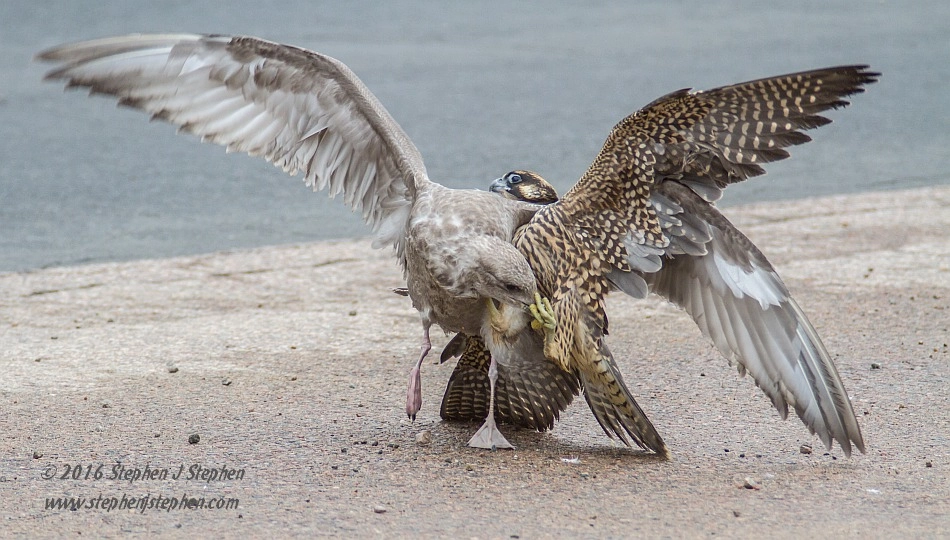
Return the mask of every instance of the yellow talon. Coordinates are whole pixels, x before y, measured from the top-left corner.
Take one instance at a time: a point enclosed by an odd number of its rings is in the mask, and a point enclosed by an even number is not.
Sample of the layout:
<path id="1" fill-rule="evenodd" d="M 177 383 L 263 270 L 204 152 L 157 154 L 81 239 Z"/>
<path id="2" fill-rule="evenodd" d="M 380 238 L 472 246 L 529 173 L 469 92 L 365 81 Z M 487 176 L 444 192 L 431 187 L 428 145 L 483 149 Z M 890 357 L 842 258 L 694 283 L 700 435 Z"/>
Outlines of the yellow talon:
<path id="1" fill-rule="evenodd" d="M 534 318 L 531 323 L 532 329 L 539 330 L 545 328 L 549 330 L 554 330 L 557 326 L 557 320 L 549 298 L 541 297 L 539 293 L 535 293 L 535 304 L 530 305 L 529 308 Z"/>

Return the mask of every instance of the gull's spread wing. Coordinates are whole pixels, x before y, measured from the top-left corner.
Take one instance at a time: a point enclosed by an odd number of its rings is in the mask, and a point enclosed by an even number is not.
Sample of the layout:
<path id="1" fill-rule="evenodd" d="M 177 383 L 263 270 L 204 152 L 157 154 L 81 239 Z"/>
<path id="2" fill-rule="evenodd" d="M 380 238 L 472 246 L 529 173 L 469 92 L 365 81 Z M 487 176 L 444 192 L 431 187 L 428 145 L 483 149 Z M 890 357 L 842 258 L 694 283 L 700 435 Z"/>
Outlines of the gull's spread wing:
<path id="1" fill-rule="evenodd" d="M 40 53 L 38 59 L 61 64 L 45 78 L 67 81 L 68 87 L 88 87 L 91 93 L 115 96 L 122 105 L 140 109 L 202 138 L 236 151 L 262 157 L 291 174 L 302 172 L 306 183 L 316 189 L 328 189 L 331 197 L 342 193 L 344 201 L 378 232 L 380 242 L 393 242 L 401 256 L 403 231 L 415 189 L 428 181 L 423 161 L 415 146 L 382 105 L 346 65 L 332 58 L 304 49 L 248 37 L 169 34 L 114 37 L 60 46 Z"/>

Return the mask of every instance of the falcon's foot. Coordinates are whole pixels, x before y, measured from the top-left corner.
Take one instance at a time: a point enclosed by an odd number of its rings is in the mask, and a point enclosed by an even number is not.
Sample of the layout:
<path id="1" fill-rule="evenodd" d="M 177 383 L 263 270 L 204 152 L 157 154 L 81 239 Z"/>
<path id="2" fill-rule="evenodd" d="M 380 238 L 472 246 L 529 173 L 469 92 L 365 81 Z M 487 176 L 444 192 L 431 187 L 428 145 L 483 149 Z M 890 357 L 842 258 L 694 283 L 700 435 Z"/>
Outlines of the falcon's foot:
<path id="1" fill-rule="evenodd" d="M 567 364 L 563 361 L 559 361 L 558 349 L 555 330 L 556 330 L 558 323 L 554 310 L 549 299 L 545 297 L 541 297 L 539 293 L 535 293 L 535 303 L 529 306 L 530 311 L 534 318 L 531 322 L 531 326 L 534 330 L 543 332 L 544 338 L 544 352 L 545 356 L 563 367 Z"/>
<path id="2" fill-rule="evenodd" d="M 467 444 L 471 447 L 493 450 L 500 449 L 514 449 L 514 446 L 510 444 L 497 428 L 492 411 L 485 422 Z"/>
<path id="3" fill-rule="evenodd" d="M 529 306 L 530 311 L 534 318 L 531 323 L 533 329 L 538 330 L 545 329 L 545 332 L 556 329 L 557 325 L 557 320 L 553 309 L 549 299 L 545 297 L 541 297 L 539 293 L 535 293 L 535 303 Z"/>

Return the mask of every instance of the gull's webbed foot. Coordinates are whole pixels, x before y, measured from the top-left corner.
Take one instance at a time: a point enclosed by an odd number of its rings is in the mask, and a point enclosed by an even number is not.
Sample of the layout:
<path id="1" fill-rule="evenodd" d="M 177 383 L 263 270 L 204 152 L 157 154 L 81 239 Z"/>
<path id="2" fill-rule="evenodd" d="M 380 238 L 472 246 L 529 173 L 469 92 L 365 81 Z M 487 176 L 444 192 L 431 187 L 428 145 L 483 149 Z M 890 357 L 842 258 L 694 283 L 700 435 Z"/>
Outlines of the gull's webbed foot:
<path id="1" fill-rule="evenodd" d="M 510 444 L 497 428 L 492 412 L 485 422 L 467 444 L 471 447 L 493 450 L 500 449 L 514 449 L 514 446 Z"/>
<path id="2" fill-rule="evenodd" d="M 497 428 L 494 416 L 495 404 L 495 395 L 498 372 L 496 357 L 493 354 L 489 366 L 488 374 L 490 389 L 490 394 L 488 414 L 484 423 L 470 440 L 468 444 L 472 447 L 479 448 L 488 449 L 493 451 L 499 448 L 510 449 L 515 448 L 505 438 Z"/>
<path id="3" fill-rule="evenodd" d="M 409 418 L 414 421 L 417 413 L 421 408 L 422 403 L 421 382 L 421 367 L 424 360 L 431 349 L 431 343 L 429 335 L 430 322 L 424 321 L 424 331 L 420 357 L 413 368 L 410 373 L 407 394 L 406 411 Z"/>

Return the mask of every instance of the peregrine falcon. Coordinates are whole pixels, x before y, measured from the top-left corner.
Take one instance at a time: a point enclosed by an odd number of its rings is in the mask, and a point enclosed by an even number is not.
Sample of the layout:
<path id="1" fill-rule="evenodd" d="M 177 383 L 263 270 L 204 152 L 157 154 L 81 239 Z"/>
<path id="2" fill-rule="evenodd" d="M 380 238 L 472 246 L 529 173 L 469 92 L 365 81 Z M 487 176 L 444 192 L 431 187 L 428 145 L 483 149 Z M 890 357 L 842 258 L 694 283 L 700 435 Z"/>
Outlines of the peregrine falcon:
<path id="1" fill-rule="evenodd" d="M 603 299 L 611 288 L 642 297 L 652 288 L 697 312 L 693 317 L 721 334 L 735 357 L 767 390 L 778 408 L 792 404 L 803 419 L 828 445 L 833 437 L 847 451 L 864 446 L 846 394 L 810 326 L 795 325 L 799 311 L 763 256 L 710 205 L 726 185 L 765 172 L 758 164 L 788 157 L 782 148 L 809 140 L 801 131 L 829 122 L 816 113 L 848 103 L 842 99 L 877 79 L 865 66 L 845 66 L 781 76 L 697 93 L 682 90 L 663 97 L 618 123 L 585 176 L 555 204 L 540 206 L 480 191 L 450 189 L 429 180 L 418 149 L 372 93 L 343 62 L 312 51 L 250 37 L 166 34 L 114 37 L 61 46 L 39 53 L 40 59 L 61 64 L 46 76 L 107 96 L 232 150 L 262 157 L 291 174 L 302 172 L 307 185 L 342 198 L 376 232 L 376 246 L 392 245 L 423 326 L 422 351 L 410 374 L 406 411 L 412 418 L 421 406 L 420 366 L 430 349 L 430 325 L 481 339 L 490 352 L 488 418 L 469 444 L 485 448 L 511 447 L 495 426 L 492 400 L 499 365 L 516 369 L 548 363 L 579 380 L 588 403 L 607 433 L 665 455 L 668 449 L 629 393 L 604 341 L 607 325 Z M 763 318 L 755 332 L 729 333 L 738 327 L 729 309 L 749 310 L 753 305 L 770 314 L 769 306 L 789 306 L 776 321 Z M 760 355 L 787 344 L 800 354 L 795 365 Z M 763 335 L 790 330 L 782 343 L 757 342 Z"/>
<path id="2" fill-rule="evenodd" d="M 526 257 L 536 277 L 540 294 L 549 299 L 557 327 L 545 331 L 544 357 L 579 376 L 586 399 L 605 432 L 663 454 L 668 450 L 627 389 L 605 341 L 608 325 L 604 300 L 612 288 L 641 299 L 652 290 L 684 307 L 701 329 L 741 372 L 748 371 L 784 417 L 790 404 L 805 424 L 829 447 L 835 439 L 849 456 L 853 445 L 864 453 L 864 443 L 852 406 L 833 362 L 810 323 L 764 255 L 713 206 L 727 185 L 766 173 L 761 164 L 789 157 L 785 148 L 811 140 L 803 131 L 830 123 L 820 112 L 848 105 L 844 97 L 861 92 L 880 75 L 862 65 L 834 67 L 773 77 L 697 92 L 684 89 L 663 96 L 618 122 L 583 177 L 557 202 L 543 207 L 516 233 L 513 243 Z"/>
<path id="3" fill-rule="evenodd" d="M 783 418 L 787 418 L 789 401 L 779 389 L 783 386 L 803 384 L 801 377 L 820 377 L 815 381 L 847 396 L 833 363 L 814 329 L 760 251 L 720 214 L 711 201 L 702 201 L 703 213 L 680 208 L 674 213 L 661 214 L 660 219 L 668 233 L 678 221 L 692 221 L 695 228 L 704 231 L 706 249 L 671 253 L 664 256 L 663 266 L 654 272 L 639 272 L 648 285 L 648 289 L 686 310 L 703 332 L 743 376 L 750 370 L 756 382 L 771 399 Z M 511 369 L 500 370 L 496 387 L 496 419 L 541 432 L 550 429 L 576 393 L 579 381 L 563 372 L 542 371 L 533 366 L 523 372 Z M 485 417 L 489 400 L 487 349 L 477 336 L 460 335 L 454 337 L 442 352 L 442 362 L 454 357 L 460 358 L 446 386 L 440 415 L 447 420 L 468 420 Z M 753 295 L 743 301 L 744 292 L 716 285 L 728 276 L 716 274 L 737 272 L 735 260 L 716 263 L 709 259 L 735 250 L 751 252 L 740 256 L 757 259 L 762 267 L 749 272 L 748 280 L 774 279 L 782 299 L 762 305 Z M 537 173 L 519 170 L 511 172 L 490 184 L 490 190 L 511 199 L 544 204 L 555 203 L 559 199 L 553 187 Z M 830 449 L 829 431 L 812 425 L 803 414 L 804 407 L 796 406 L 796 410 L 814 434 L 816 430 Z M 794 377 L 782 382 L 780 368 L 773 367 L 784 362 L 795 366 L 803 361 L 803 371 L 790 370 Z M 623 438 L 591 406 L 607 435 Z M 853 424 L 852 443 L 864 452 L 860 430 Z M 668 204 L 656 190 L 650 198 L 656 207 Z M 839 410 L 845 424 L 854 415 L 846 407 Z M 815 402 L 824 398 L 818 388 L 813 388 Z M 610 369 L 620 371 L 609 356 Z M 851 446 L 842 444 L 845 453 L 850 455 Z M 711 324 L 707 312 L 720 321 Z M 818 376 L 806 370 L 822 370 Z M 690 269 L 688 277 L 682 274 L 684 268 Z M 769 372 L 779 373 L 773 381 Z"/>

